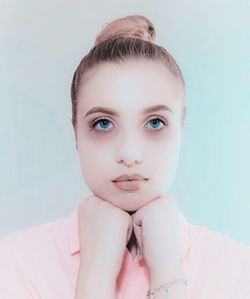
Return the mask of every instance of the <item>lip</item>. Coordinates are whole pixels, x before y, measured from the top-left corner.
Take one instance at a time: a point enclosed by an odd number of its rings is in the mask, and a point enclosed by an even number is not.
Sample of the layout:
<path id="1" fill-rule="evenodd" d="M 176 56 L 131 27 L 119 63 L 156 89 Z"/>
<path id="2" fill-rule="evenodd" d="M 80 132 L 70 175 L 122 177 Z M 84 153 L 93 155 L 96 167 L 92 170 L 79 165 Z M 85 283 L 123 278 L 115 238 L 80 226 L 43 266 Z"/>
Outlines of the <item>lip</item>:
<path id="1" fill-rule="evenodd" d="M 149 180 L 147 179 L 140 179 L 142 180 L 120 181 L 113 181 L 114 185 L 119 189 L 123 191 L 136 191 L 142 188 L 144 184 Z"/>
<path id="2" fill-rule="evenodd" d="M 112 182 L 116 182 L 131 181 L 139 181 L 146 180 L 148 179 L 143 176 L 139 174 L 135 174 L 137 173 L 130 175 L 122 175 L 118 177 L 113 180 L 112 181 Z"/>

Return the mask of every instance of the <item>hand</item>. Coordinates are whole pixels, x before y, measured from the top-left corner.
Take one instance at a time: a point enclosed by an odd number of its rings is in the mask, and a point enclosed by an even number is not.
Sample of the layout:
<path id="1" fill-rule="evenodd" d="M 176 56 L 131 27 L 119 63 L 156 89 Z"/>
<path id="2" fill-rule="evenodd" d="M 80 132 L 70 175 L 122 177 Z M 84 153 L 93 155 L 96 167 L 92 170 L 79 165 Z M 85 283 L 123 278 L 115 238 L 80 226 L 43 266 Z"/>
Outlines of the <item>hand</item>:
<path id="1" fill-rule="evenodd" d="M 94 268 L 96 270 L 102 273 L 109 273 L 111 278 L 116 279 L 121 267 L 124 253 L 126 245 L 129 240 L 133 230 L 133 224 L 131 216 L 125 211 L 118 208 L 96 196 L 91 196 L 80 204 L 78 211 L 80 246 L 80 264 L 87 268 L 89 271 Z"/>
<path id="2" fill-rule="evenodd" d="M 175 276 L 182 269 L 180 260 L 181 256 L 179 231 L 178 214 L 178 207 L 175 198 L 167 194 L 166 196 L 160 197 L 152 201 L 138 210 L 132 216 L 135 235 L 141 252 L 149 269 L 150 273 L 164 274 L 165 278 L 169 273 L 169 277 Z"/>

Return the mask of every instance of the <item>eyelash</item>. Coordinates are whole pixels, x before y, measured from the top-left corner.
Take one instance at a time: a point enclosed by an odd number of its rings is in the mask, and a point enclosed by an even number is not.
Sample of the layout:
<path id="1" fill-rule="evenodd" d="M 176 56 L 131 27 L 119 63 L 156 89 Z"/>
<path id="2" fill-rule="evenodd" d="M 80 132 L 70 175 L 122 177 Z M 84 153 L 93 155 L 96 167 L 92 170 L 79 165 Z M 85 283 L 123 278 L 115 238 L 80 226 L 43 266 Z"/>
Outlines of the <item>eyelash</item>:
<path id="1" fill-rule="evenodd" d="M 108 130 L 102 129 L 96 129 L 97 124 L 104 120 L 109 120 L 107 121 L 113 122 L 107 117 L 103 118 L 95 119 L 91 121 L 90 120 L 89 126 L 90 130 L 94 130 L 97 133 L 104 134 L 108 133 L 108 132 L 113 129 L 106 129 Z M 167 127 L 167 122 L 164 120 L 159 116 L 155 116 L 155 117 L 150 119 L 148 122 L 152 121 L 153 120 L 159 120 L 163 123 L 163 127 L 159 129 L 148 129 L 150 130 L 156 132 L 154 133 L 159 133 L 163 130 L 166 125 Z"/>

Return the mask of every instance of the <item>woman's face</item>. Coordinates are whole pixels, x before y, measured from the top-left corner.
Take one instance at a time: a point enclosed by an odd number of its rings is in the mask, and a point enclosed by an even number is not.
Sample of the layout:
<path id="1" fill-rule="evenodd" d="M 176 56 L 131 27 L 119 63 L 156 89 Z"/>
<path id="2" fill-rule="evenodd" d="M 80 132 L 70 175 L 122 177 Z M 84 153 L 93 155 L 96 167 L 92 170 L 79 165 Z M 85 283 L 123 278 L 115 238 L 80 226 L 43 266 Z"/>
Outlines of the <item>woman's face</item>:
<path id="1" fill-rule="evenodd" d="M 166 194 L 173 181 L 177 165 L 181 141 L 182 128 L 181 123 L 181 112 L 184 93 L 183 88 L 163 65 L 149 61 L 131 61 L 119 63 L 104 63 L 94 68 L 84 77 L 79 91 L 78 102 L 76 141 L 83 177 L 86 183 L 94 195 L 126 211 L 135 211 L 144 205 L 157 198 Z M 141 186 L 136 190 L 121 190 L 112 181 L 123 174 L 128 175 L 139 174 L 148 179 L 141 182 Z M 122 185 L 131 189 L 134 182 L 127 183 Z"/>

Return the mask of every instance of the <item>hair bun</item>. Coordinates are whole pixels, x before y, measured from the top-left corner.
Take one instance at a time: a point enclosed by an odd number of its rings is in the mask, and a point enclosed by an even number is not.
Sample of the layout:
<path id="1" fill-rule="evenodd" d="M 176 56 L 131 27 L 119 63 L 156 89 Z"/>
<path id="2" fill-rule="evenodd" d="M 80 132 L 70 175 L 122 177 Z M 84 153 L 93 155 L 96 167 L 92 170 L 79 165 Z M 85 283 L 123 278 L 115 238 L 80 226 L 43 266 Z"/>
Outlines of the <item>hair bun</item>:
<path id="1" fill-rule="evenodd" d="M 105 23 L 102 27 L 101 31 L 97 36 L 95 42 L 95 46 L 100 43 L 111 38 L 120 37 L 124 37 L 137 38 L 152 42 L 156 41 L 155 40 L 156 34 L 155 29 L 153 25 L 146 17 L 139 15 L 134 15 L 130 16 L 124 16 L 126 17 L 116 19 L 109 23 Z"/>

